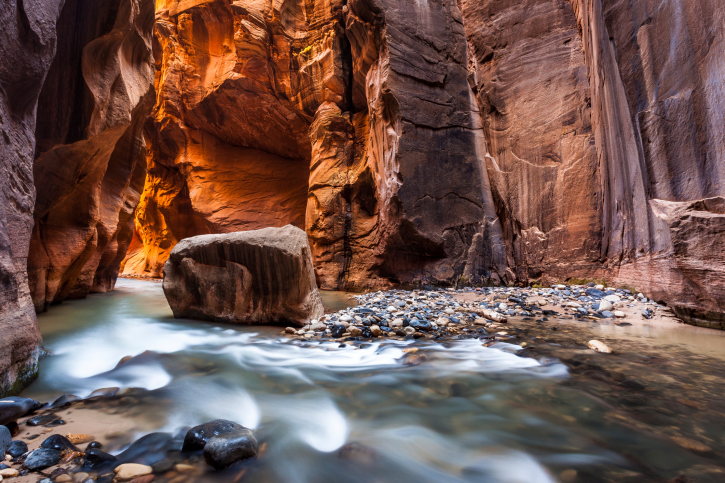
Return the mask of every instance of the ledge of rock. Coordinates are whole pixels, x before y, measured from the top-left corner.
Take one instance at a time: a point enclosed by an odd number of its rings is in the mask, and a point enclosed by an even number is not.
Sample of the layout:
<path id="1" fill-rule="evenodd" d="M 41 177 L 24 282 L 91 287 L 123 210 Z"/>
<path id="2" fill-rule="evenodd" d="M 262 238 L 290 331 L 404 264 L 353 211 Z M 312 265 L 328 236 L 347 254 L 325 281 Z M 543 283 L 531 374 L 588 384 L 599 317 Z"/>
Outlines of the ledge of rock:
<path id="1" fill-rule="evenodd" d="M 307 235 L 301 229 L 288 225 L 282 228 L 272 228 L 216 235 L 202 235 L 182 240 L 176 245 L 164 267 L 164 292 L 176 318 L 191 318 L 241 324 L 292 323 L 301 326 L 322 315 L 324 311 L 316 283 Z"/>

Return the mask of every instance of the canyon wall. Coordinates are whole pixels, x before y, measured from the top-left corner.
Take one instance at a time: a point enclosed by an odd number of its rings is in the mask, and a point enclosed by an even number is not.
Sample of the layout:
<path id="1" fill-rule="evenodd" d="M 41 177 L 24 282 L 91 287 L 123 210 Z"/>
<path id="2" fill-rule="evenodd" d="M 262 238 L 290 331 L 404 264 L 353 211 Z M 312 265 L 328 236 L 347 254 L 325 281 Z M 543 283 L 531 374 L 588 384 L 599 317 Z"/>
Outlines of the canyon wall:
<path id="1" fill-rule="evenodd" d="M 35 199 L 32 168 L 35 146 L 36 109 L 38 97 L 55 52 L 56 38 L 55 26 L 63 0 L 16 1 L 4 2 L 0 7 L 0 130 L 2 134 L 0 141 L 0 386 L 0 397 L 26 384 L 37 374 L 38 347 L 40 338 L 28 285 L 26 269 L 30 236 L 33 225 L 33 207 Z"/>
<path id="2" fill-rule="evenodd" d="M 154 100 L 153 85 L 154 68 L 151 43 L 154 18 L 154 6 L 152 0 L 66 0 L 59 17 L 57 51 L 40 94 L 33 173 L 37 191 L 28 265 L 29 288 L 37 311 L 47 310 L 48 305 L 70 298 L 83 298 L 91 291 L 103 292 L 113 288 L 121 261 L 124 257 L 133 234 L 133 215 L 146 176 L 145 147 L 142 129 Z"/>
<path id="3" fill-rule="evenodd" d="M 84 297 L 91 291 L 111 290 L 133 233 L 133 214 L 146 176 L 145 147 L 141 131 L 154 100 L 153 85 L 154 66 L 151 49 L 154 5 L 151 0 L 26 0 L 4 3 L 0 9 L 0 127 L 2 131 L 0 209 L 0 395 L 18 391 L 36 375 L 40 337 L 34 312 L 45 310 L 49 304 L 71 297 Z"/>
<path id="4" fill-rule="evenodd" d="M 466 40 L 457 5 L 443 2 L 414 5 L 396 1 L 294 2 L 218 1 L 162 2 L 157 5 L 157 103 L 147 127 L 150 148 L 149 173 L 136 216 L 136 238 L 123 267 L 124 274 L 158 276 L 174 243 L 187 236 L 294 224 L 308 231 L 321 287 L 365 289 L 393 283 L 455 281 L 465 276 L 478 282 L 511 278 L 500 243 L 501 229 L 497 222 L 482 161 L 485 147 L 477 106 L 468 88 Z"/>
<path id="5" fill-rule="evenodd" d="M 166 1 L 156 4 L 156 107 L 146 127 L 149 173 L 136 215 L 134 239 L 122 269 L 127 275 L 157 276 L 175 243 L 187 236 L 292 224 L 305 228 L 310 239 L 319 283 L 323 288 L 360 289 L 401 283 L 482 284 L 597 278 L 628 285 L 671 304 L 683 318 L 696 323 L 720 325 L 725 307 L 725 229 L 722 209 L 725 171 L 723 17 L 714 0 L 650 0 L 633 5 L 623 0 L 404 1 L 400 0 L 300 1 L 271 2 L 246 0 Z"/>

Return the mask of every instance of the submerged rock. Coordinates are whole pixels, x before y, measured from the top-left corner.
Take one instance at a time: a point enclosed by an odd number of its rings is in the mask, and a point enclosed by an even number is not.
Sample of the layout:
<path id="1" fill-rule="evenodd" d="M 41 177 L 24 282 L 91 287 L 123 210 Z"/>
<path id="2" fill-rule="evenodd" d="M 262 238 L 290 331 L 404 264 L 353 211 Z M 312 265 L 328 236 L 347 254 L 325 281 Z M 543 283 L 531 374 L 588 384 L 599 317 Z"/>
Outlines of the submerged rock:
<path id="1" fill-rule="evenodd" d="M 594 339 L 589 341 L 588 346 L 589 348 L 598 352 L 605 353 L 611 353 L 612 351 L 610 347 L 600 341 Z"/>
<path id="2" fill-rule="evenodd" d="M 303 326 L 323 315 L 324 311 L 315 280 L 315 275 L 306 233 L 298 228 L 289 225 L 282 228 L 273 228 L 216 235 L 203 235 L 184 239 L 175 246 L 164 268 L 164 292 L 175 316 L 242 324 L 285 322 Z"/>
<path id="3" fill-rule="evenodd" d="M 210 439 L 214 437 L 248 429 L 237 423 L 231 421 L 219 419 L 215 420 L 190 428 L 185 436 L 182 451 L 188 452 L 202 450 Z"/>
<path id="4" fill-rule="evenodd" d="M 256 438 L 251 430 L 247 428 L 213 437 L 206 444 L 203 451 L 205 460 L 209 465 L 217 469 L 222 469 L 238 461 L 250 458 L 256 455 L 258 450 Z"/>

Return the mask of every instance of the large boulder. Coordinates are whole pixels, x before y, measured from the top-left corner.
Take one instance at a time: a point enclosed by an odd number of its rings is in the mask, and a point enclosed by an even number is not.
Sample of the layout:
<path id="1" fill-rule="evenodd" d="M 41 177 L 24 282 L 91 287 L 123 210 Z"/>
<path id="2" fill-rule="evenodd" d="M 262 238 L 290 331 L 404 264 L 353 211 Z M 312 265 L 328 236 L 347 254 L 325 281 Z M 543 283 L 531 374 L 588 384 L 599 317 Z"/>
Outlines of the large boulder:
<path id="1" fill-rule="evenodd" d="M 164 292 L 176 318 L 191 318 L 241 324 L 288 323 L 302 326 L 323 314 L 322 302 L 317 288 L 307 235 L 298 228 L 289 225 L 282 227 L 215 235 L 203 235 L 184 239 L 176 245 L 164 267 Z"/>

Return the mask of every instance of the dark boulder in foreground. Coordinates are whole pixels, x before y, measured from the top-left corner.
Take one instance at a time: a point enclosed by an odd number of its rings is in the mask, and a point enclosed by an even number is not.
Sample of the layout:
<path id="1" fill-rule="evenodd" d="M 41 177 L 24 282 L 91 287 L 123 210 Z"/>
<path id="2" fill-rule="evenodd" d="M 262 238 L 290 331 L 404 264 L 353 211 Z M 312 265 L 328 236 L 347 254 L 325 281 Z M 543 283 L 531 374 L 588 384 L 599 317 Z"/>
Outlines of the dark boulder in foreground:
<path id="1" fill-rule="evenodd" d="M 250 458 L 256 455 L 258 450 L 257 443 L 253 431 L 239 424 L 226 420 L 214 420 L 191 428 L 187 433 L 184 440 L 183 451 L 187 452 L 203 450 L 204 457 L 207 463 L 217 469 L 223 469 L 238 461 Z"/>
<path id="2" fill-rule="evenodd" d="M 223 469 L 238 461 L 250 458 L 256 455 L 258 450 L 256 438 L 251 430 L 247 429 L 243 429 L 234 432 L 221 435 L 211 438 L 205 446 L 203 452 L 205 460 L 209 465 L 217 469 Z"/>
<path id="3" fill-rule="evenodd" d="M 307 235 L 298 228 L 288 225 L 284 227 L 214 235 L 203 235 L 184 239 L 176 245 L 164 267 L 163 290 L 176 318 L 190 318 L 242 324 L 290 323 L 303 326 L 313 319 L 322 316 L 324 311 L 316 283 Z"/>
<path id="4" fill-rule="evenodd" d="M 187 452 L 202 450 L 210 439 L 217 436 L 247 429 L 243 426 L 234 422 L 226 420 L 218 419 L 190 428 L 185 436 L 182 451 Z"/>

